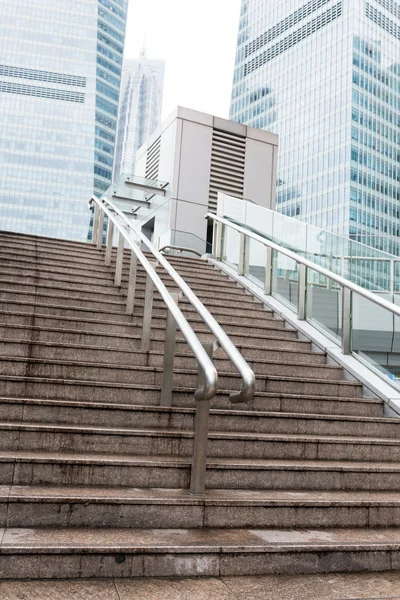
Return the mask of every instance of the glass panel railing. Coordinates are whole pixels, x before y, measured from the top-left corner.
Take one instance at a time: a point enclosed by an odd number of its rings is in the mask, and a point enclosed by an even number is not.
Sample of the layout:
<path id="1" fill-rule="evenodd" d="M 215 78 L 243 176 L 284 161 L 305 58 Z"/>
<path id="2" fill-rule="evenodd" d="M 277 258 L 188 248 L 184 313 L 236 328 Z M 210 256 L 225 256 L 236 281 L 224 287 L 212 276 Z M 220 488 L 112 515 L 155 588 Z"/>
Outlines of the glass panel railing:
<path id="1" fill-rule="evenodd" d="M 295 310 L 298 308 L 298 278 L 299 280 L 298 264 L 293 260 L 283 255 L 273 251 L 272 258 L 273 267 L 272 272 L 272 294 L 282 301 L 287 305 Z"/>
<path id="2" fill-rule="evenodd" d="M 339 343 L 341 342 L 342 300 L 341 288 L 331 280 L 311 269 L 307 269 L 307 292 L 306 315 L 307 320 Z"/>
<path id="3" fill-rule="evenodd" d="M 353 293 L 352 320 L 352 350 L 362 360 L 396 383 L 400 385 L 400 318 L 356 293 Z M 378 294 L 384 299 L 392 301 L 392 294 Z"/>
<path id="4" fill-rule="evenodd" d="M 245 261 L 245 266 L 244 275 L 251 281 L 252 281 L 261 287 L 264 287 L 265 277 L 266 253 L 265 246 L 253 239 L 247 238 L 246 242 L 247 244 L 246 253 L 247 257 Z"/>
<path id="5" fill-rule="evenodd" d="M 218 215 L 244 226 L 265 238 L 269 239 L 327 269 L 371 291 L 400 291 L 400 258 L 372 247 L 305 223 L 301 221 L 262 207 L 242 199 L 238 199 L 219 193 L 218 206 Z"/>

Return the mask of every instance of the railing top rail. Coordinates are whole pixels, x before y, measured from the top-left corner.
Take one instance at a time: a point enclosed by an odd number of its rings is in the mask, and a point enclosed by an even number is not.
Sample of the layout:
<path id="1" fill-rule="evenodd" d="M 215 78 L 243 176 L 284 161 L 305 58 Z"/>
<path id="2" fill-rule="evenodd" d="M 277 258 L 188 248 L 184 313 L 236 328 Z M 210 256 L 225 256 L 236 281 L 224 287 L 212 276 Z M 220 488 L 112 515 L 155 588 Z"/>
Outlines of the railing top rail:
<path id="1" fill-rule="evenodd" d="M 192 248 L 182 246 L 167 244 L 169 245 L 165 245 L 161 248 L 158 251 L 162 253 L 165 250 L 169 249 L 176 250 L 182 252 L 189 252 L 195 254 L 200 257 L 202 256 L 202 253 Z"/>
<path id="2" fill-rule="evenodd" d="M 214 397 L 216 392 L 218 376 L 214 365 L 201 343 L 183 314 L 171 296 L 168 290 L 148 260 L 139 247 L 132 239 L 130 235 L 131 232 L 137 233 L 135 230 L 124 227 L 107 207 L 104 201 L 92 196 L 92 201 L 98 204 L 125 239 L 129 247 L 135 254 L 145 270 L 155 285 L 168 309 L 173 316 L 179 328 L 196 358 L 204 373 L 204 387 L 200 388 L 194 393 L 197 400 L 208 400 Z"/>
<path id="3" fill-rule="evenodd" d="M 267 246 L 303 265 L 338 283 L 342 288 L 346 288 L 356 293 L 397 316 L 400 316 L 400 308 L 388 301 L 372 293 L 358 285 L 332 272 L 325 268 L 320 266 L 288 249 L 259 235 L 220 216 L 210 213 L 205 216 L 206 219 L 211 219 L 229 227 L 259 242 L 265 246 Z"/>
<path id="4" fill-rule="evenodd" d="M 229 398 L 232 403 L 247 403 L 253 398 L 255 387 L 255 375 L 245 360 L 222 328 L 211 314 L 163 255 L 139 229 L 133 228 L 131 223 L 125 214 L 121 211 L 107 198 L 104 197 L 96 202 L 103 208 L 108 207 L 123 220 L 126 225 L 148 248 L 158 262 L 175 282 L 181 291 L 186 297 L 192 305 L 216 338 L 218 342 L 232 362 L 242 378 L 242 387 L 240 391 L 232 393 Z M 181 312 L 179 312 L 186 324 L 190 329 L 191 334 L 190 339 L 193 335 L 198 340 L 193 331 Z M 108 208 L 107 213 L 111 219 L 116 222 Z M 158 278 L 167 293 L 168 293 L 164 285 L 159 278 Z M 200 342 L 202 353 L 205 352 Z M 180 321 L 176 320 L 180 328 Z M 176 306 L 171 298 L 171 302 Z M 194 348 L 191 347 L 194 353 Z"/>

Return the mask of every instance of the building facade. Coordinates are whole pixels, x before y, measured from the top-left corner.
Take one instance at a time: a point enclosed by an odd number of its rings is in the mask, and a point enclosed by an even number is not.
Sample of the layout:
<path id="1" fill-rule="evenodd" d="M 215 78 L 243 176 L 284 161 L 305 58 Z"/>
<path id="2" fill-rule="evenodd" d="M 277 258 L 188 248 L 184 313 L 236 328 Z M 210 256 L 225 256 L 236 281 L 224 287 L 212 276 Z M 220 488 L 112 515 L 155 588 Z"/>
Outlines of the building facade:
<path id="1" fill-rule="evenodd" d="M 116 178 L 121 172 L 134 174 L 136 152 L 144 144 L 159 125 L 161 121 L 162 102 L 165 64 L 163 60 L 148 59 L 144 49 L 139 59 L 135 60 L 124 60 L 122 72 L 121 89 L 121 101 L 118 122 L 114 173 Z"/>
<path id="2" fill-rule="evenodd" d="M 2 125 L 0 139 L 0 229 L 39 235 L 87 240 L 89 222 L 86 202 L 94 192 L 100 195 L 111 183 L 127 5 L 128 0 L 71 0 L 67 2 L 49 2 L 45 0 L 2 0 L 0 7 L 0 118 Z"/>
<path id="3" fill-rule="evenodd" d="M 280 134 L 277 188 L 277 209 L 285 214 L 399 255 L 400 217 L 400 3 L 388 0 L 242 0 L 230 115 L 233 120 Z"/>

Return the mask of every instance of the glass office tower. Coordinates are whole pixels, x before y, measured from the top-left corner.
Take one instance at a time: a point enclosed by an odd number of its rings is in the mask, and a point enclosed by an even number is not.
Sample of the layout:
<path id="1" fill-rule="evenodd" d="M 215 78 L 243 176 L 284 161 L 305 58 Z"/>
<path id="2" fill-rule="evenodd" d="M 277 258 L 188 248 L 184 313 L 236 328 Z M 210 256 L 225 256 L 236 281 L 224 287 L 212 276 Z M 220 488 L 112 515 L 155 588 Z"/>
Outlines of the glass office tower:
<path id="1" fill-rule="evenodd" d="M 121 172 L 134 174 L 136 152 L 147 140 L 161 122 L 161 116 L 164 76 L 165 62 L 161 60 L 148 59 L 144 48 L 138 60 L 124 60 L 122 72 L 120 110 L 118 120 L 114 175 L 117 177 Z"/>
<path id="2" fill-rule="evenodd" d="M 400 4 L 389 0 L 242 0 L 230 115 L 233 120 L 278 133 L 280 137 L 276 208 L 283 213 L 396 254 L 400 253 L 400 140 Z"/>
<path id="3" fill-rule="evenodd" d="M 40 235 L 86 240 L 89 223 L 87 201 L 94 192 L 99 194 L 110 184 L 113 160 L 121 67 L 124 40 L 127 0 L 71 0 L 67 2 L 49 2 L 45 0 L 1 0 L 0 9 L 0 229 Z"/>

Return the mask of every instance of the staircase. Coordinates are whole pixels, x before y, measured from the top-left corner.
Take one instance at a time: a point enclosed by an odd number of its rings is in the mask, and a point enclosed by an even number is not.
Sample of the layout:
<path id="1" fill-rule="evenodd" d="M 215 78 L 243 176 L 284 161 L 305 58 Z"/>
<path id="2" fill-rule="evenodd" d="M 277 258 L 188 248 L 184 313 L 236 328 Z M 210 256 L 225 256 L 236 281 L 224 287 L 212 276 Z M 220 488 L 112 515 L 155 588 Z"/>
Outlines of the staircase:
<path id="1" fill-rule="evenodd" d="M 233 405 L 228 402 L 229 391 L 240 389 L 240 379 L 220 349 L 214 356 L 219 375 L 219 391 L 211 406 L 206 496 L 193 496 L 188 493 L 193 439 L 197 366 L 180 333 L 177 338 L 172 409 L 159 407 L 166 312 L 163 302 L 155 295 L 150 353 L 140 351 L 141 316 L 143 312 L 145 277 L 139 269 L 135 314 L 125 315 L 125 298 L 129 268 L 125 260 L 122 289 L 114 287 L 112 270 L 104 266 L 104 255 L 92 245 L 0 232 L 0 579 L 158 576 L 197 576 L 399 570 L 400 562 L 400 420 L 384 418 L 382 401 L 364 397 L 361 383 L 346 380 L 341 368 L 327 364 L 326 355 L 311 350 L 311 344 L 205 260 L 170 257 L 173 265 L 223 327 L 257 374 L 256 392 L 251 405 Z M 189 303 L 182 300 L 179 305 L 202 341 L 211 337 Z M 159 272 L 169 289 L 176 290 L 174 283 Z"/>

